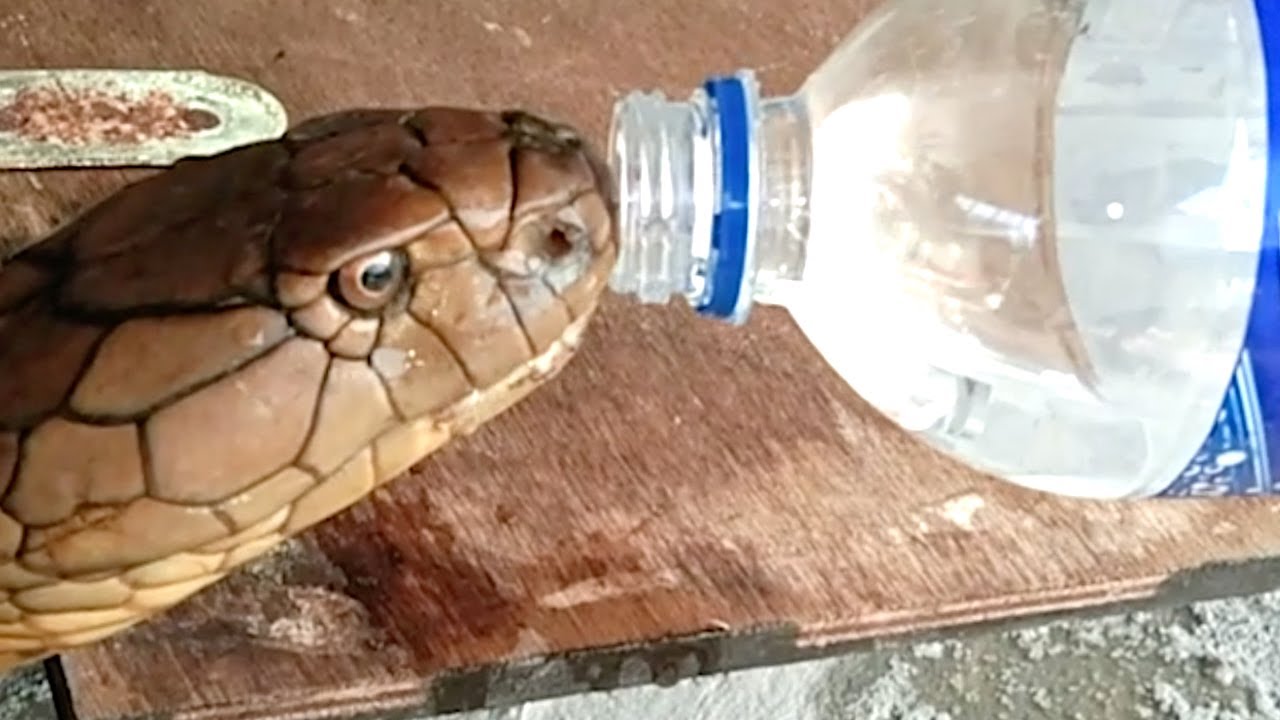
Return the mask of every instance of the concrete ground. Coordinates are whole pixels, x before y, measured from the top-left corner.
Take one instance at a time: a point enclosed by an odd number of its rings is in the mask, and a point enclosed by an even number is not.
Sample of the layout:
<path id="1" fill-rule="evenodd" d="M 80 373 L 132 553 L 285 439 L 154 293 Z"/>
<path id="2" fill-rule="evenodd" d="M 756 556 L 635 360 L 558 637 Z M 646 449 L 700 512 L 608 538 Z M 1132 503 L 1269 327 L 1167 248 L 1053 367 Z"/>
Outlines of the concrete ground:
<path id="1" fill-rule="evenodd" d="M 1065 621 L 1034 629 L 987 634 L 962 641 L 926 642 L 898 649 L 694 679 L 669 688 L 644 687 L 537 702 L 514 708 L 449 715 L 448 720 L 903 720 L 1280 720 L 1280 592 L 1252 597 L 1208 602 L 1177 608 L 1094 619 Z M 35 671 L 0 682 L 0 720 L 47 720 L 53 715 L 48 690 Z"/>

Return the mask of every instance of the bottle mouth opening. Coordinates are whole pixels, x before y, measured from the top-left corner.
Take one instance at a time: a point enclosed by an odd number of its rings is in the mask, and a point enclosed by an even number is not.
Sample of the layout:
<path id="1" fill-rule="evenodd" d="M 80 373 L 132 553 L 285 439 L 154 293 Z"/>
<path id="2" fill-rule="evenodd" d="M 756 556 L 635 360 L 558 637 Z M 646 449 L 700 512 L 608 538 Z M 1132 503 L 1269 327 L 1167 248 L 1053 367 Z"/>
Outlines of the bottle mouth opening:
<path id="1" fill-rule="evenodd" d="M 711 77 L 685 101 L 671 101 L 660 93 L 633 92 L 616 103 L 611 121 L 607 154 L 618 198 L 619 257 L 609 281 L 611 291 L 636 297 L 644 304 L 666 303 L 674 295 L 681 295 L 700 314 L 737 322 L 744 319 L 751 303 L 750 274 L 758 180 L 755 130 L 759 88 L 752 73 L 741 71 L 729 76 Z"/>
<path id="2" fill-rule="evenodd" d="M 607 154 L 617 196 L 619 257 L 609 281 L 612 291 L 634 296 L 644 303 L 664 303 L 673 295 L 684 293 L 693 233 L 689 217 L 694 200 L 690 195 L 694 173 L 692 147 L 698 133 L 696 108 L 688 102 L 670 101 L 660 93 L 633 92 L 616 103 L 610 128 Z"/>

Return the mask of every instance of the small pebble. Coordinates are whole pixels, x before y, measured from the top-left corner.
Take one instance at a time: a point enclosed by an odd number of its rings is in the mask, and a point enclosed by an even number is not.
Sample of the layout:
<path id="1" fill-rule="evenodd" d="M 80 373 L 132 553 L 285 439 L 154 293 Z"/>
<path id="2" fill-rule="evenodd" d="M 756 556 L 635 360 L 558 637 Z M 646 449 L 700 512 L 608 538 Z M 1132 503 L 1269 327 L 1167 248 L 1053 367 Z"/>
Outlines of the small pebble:
<path id="1" fill-rule="evenodd" d="M 1037 688 L 1032 694 L 1032 702 L 1038 707 L 1043 710 L 1047 710 L 1051 709 L 1052 705 L 1048 691 L 1044 688 Z"/>
<path id="2" fill-rule="evenodd" d="M 913 655 L 917 658 L 934 660 L 941 659 L 944 655 L 945 648 L 942 642 L 925 642 L 917 645 L 913 647 Z"/>

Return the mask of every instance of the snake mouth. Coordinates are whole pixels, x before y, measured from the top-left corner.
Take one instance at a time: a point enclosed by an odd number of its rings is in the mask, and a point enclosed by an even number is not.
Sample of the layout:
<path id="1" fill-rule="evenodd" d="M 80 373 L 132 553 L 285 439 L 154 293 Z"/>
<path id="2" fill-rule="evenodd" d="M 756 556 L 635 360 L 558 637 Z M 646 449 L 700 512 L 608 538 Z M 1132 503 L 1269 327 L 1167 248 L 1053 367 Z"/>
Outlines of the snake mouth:
<path id="1" fill-rule="evenodd" d="M 428 422 L 435 432 L 444 432 L 452 436 L 468 434 L 559 374 L 569 363 L 577 353 L 594 311 L 594 306 L 567 325 L 562 335 L 545 350 L 487 387 L 478 387 L 446 407 L 422 412 L 403 418 L 405 424 Z"/>
<path id="2" fill-rule="evenodd" d="M 583 152 L 595 180 L 595 184 L 611 218 L 616 217 L 617 212 L 620 201 L 617 183 L 613 171 L 602 155 L 592 148 L 587 147 Z M 611 233 L 611 240 L 616 243 L 616 238 Z"/>
<path id="3" fill-rule="evenodd" d="M 500 249 L 480 252 L 479 256 L 488 267 L 500 275 L 527 278 L 540 276 L 559 292 L 580 279 L 588 272 L 600 246 L 607 246 L 607 238 L 595 237 L 606 232 L 607 220 L 598 217 L 602 211 L 597 205 L 592 205 L 589 196 L 594 191 L 588 191 L 549 217 L 530 217 L 513 227 L 505 245 Z"/>

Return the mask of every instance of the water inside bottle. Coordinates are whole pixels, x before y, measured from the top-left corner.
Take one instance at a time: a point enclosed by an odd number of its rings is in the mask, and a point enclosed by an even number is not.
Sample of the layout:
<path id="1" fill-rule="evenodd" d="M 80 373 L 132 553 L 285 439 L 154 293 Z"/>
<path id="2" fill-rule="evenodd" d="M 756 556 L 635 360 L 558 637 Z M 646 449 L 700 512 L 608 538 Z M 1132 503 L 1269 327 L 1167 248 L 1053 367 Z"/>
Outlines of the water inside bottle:
<path id="1" fill-rule="evenodd" d="M 981 0 L 961 4 L 901 2 L 872 21 L 880 25 L 842 46 L 804 88 L 814 119 L 814 185 L 804 281 L 788 291 L 784 301 L 815 344 L 860 393 L 904 425 L 973 463 L 1031 486 L 1069 494 L 1105 496 L 1145 491 L 1176 474 L 1198 448 L 1220 405 L 1244 337 L 1261 230 L 1266 153 L 1265 89 L 1260 45 L 1250 1 L 1185 0 L 1162 7 L 1158 22 L 1139 0 Z"/>

